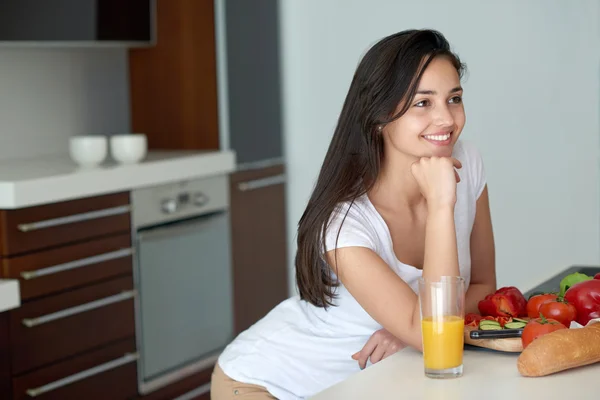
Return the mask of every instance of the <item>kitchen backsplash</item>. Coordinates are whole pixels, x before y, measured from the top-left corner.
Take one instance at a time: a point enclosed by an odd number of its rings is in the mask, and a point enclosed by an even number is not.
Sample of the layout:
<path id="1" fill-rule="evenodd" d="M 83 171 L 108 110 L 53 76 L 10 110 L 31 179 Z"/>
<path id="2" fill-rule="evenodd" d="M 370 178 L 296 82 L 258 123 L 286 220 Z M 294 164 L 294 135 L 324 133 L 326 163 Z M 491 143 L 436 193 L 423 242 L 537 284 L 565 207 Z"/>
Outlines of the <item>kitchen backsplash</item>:
<path id="1" fill-rule="evenodd" d="M 0 159 L 26 158 L 49 154 L 67 153 L 68 137 L 79 134 L 106 134 L 127 132 L 130 128 L 128 86 L 127 49 L 121 48 L 116 49 L 98 48 L 80 49 L 50 48 L 0 48 Z"/>

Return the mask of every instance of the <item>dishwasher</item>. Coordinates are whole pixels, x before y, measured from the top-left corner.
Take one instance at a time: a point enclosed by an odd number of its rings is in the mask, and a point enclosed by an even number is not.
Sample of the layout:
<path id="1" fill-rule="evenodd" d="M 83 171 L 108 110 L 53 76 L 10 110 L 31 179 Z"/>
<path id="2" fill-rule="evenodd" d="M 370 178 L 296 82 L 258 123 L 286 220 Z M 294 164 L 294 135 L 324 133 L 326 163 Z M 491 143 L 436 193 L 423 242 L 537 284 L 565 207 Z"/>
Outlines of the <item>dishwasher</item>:
<path id="1" fill-rule="evenodd" d="M 147 394 L 213 365 L 223 349 L 233 338 L 233 289 L 230 236 L 229 205 L 229 189 L 227 176 L 212 177 L 132 190 L 132 220 L 135 251 L 134 260 L 134 276 L 137 293 L 136 304 L 136 340 L 140 358 L 138 362 L 138 389 L 141 394 Z"/>

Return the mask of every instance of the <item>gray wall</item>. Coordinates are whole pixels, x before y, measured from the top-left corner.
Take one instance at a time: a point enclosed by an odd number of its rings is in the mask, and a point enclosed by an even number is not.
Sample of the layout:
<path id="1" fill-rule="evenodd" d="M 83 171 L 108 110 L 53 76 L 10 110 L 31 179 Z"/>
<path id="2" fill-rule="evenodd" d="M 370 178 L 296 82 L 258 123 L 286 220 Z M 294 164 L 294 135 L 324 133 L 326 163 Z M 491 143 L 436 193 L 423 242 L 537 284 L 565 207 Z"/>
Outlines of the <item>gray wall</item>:
<path id="1" fill-rule="evenodd" d="M 281 0 L 284 139 L 289 181 L 288 190 L 290 267 L 295 252 L 296 226 L 306 204 L 324 156 L 356 65 L 368 47 L 383 36 L 408 28 L 437 28 L 445 34 L 468 65 L 470 72 L 464 84 L 467 119 L 464 137 L 476 143 L 483 155 L 487 173 L 496 242 L 499 285 L 516 285 L 526 290 L 573 263 L 600 264 L 600 198 L 599 193 L 600 123 L 600 2 L 593 0 L 566 1 L 558 0 L 505 0 L 497 3 L 472 0 L 413 2 L 392 0 Z"/>
<path id="2" fill-rule="evenodd" d="M 48 48 L 43 49 L 21 48 L 0 48 L 0 159 L 34 157 L 45 154 L 67 153 L 68 139 L 71 135 L 86 134 L 124 133 L 130 129 L 128 88 L 127 49 L 70 49 Z"/>

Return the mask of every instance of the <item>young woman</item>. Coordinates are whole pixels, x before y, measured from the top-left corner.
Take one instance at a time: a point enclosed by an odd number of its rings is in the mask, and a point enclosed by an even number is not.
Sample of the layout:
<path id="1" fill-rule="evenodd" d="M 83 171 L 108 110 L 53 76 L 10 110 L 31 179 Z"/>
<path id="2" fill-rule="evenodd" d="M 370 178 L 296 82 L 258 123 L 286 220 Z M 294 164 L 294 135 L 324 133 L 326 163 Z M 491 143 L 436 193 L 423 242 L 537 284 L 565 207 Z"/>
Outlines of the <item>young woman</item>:
<path id="1" fill-rule="evenodd" d="M 352 82 L 315 188 L 299 224 L 296 278 L 300 295 L 286 300 L 232 342 L 221 355 L 212 377 L 212 399 L 301 399 L 309 397 L 364 368 L 368 358 L 374 363 L 405 346 L 422 350 L 417 282 L 419 277 L 462 276 L 467 283 L 466 312 L 477 311 L 477 302 L 496 288 L 494 245 L 484 169 L 479 153 L 471 144 L 458 140 L 465 123 L 461 79 L 464 67 L 441 34 L 431 30 L 409 30 L 386 37 L 372 47 L 360 62 Z"/>

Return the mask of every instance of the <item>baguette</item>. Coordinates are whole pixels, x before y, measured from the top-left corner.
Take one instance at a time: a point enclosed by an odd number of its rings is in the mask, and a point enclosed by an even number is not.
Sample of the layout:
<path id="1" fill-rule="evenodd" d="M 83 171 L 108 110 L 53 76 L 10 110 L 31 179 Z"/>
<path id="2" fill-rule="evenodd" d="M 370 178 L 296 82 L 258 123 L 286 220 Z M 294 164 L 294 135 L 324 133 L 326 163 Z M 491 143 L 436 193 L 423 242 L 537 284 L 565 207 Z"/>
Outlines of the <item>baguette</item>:
<path id="1" fill-rule="evenodd" d="M 593 323 L 583 328 L 558 330 L 537 338 L 526 347 L 518 358 L 517 365 L 520 374 L 527 377 L 536 377 L 549 375 L 560 371 L 600 362 L 600 323 Z"/>

